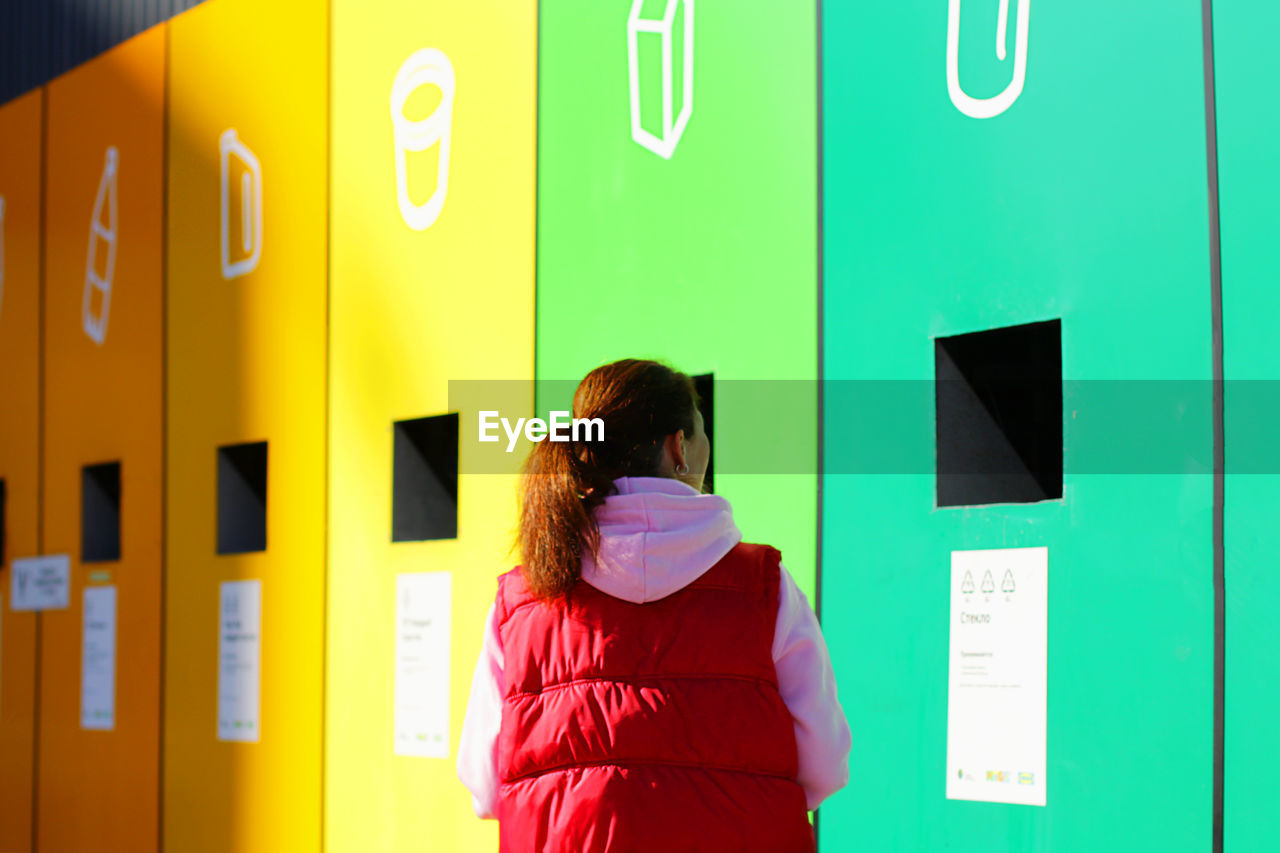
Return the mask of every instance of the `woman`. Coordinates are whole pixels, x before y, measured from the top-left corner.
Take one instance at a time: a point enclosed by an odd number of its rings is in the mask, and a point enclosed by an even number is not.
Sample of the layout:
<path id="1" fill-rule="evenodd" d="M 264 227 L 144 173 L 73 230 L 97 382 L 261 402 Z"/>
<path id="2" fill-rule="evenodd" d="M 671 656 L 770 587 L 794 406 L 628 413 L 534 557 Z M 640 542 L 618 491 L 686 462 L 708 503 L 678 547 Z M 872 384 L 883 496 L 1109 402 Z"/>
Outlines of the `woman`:
<path id="1" fill-rule="evenodd" d="M 536 443 L 526 464 L 519 534 L 523 565 L 501 576 L 496 601 L 490 609 L 463 730 L 457 769 L 479 817 L 499 818 L 502 851 L 804 851 L 815 847 L 806 813 L 847 782 L 850 732 L 838 700 L 826 644 L 807 600 L 770 546 L 744 544 L 725 498 L 700 493 L 711 451 L 691 378 L 654 361 L 623 360 L 597 368 L 585 377 L 574 394 L 573 417 L 603 419 L 604 440 Z"/>

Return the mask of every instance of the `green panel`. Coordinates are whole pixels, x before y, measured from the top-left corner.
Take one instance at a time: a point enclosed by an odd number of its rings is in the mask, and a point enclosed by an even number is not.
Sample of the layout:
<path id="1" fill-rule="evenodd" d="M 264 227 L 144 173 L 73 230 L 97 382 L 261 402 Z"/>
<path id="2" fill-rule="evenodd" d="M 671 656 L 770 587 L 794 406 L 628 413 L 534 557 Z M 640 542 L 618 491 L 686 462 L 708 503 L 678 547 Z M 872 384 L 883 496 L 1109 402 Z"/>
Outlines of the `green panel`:
<path id="1" fill-rule="evenodd" d="M 822 598 L 825 628 L 854 739 L 850 785 L 821 810 L 820 841 L 826 849 L 990 851 L 1202 851 L 1210 848 L 1212 811 L 1213 651 L 1210 286 L 1200 4 L 1034 3 L 1024 90 L 1008 109 L 992 118 L 972 118 L 954 105 L 946 84 L 947 2 L 828 4 L 823 9 L 824 303 L 826 377 L 904 382 L 827 384 Z M 1047 807 L 1015 806 L 945 799 L 950 552 L 956 549 L 1047 546 L 1049 557 Z M 1038 503 L 935 508 L 933 338 L 940 336 L 1061 317 L 1064 384 L 1064 497 Z M 996 2 L 964 2 L 959 31 L 959 82 L 973 97 L 993 97 L 1014 77 L 1016 13 L 1031 4 L 1011 0 L 1007 59 L 996 59 Z M 1151 387 L 1133 380 L 1184 380 Z"/>
<path id="2" fill-rule="evenodd" d="M 812 601 L 815 580 L 816 490 L 813 461 L 816 453 L 816 55 L 814 11 L 811 7 L 782 14 L 747 14 L 735 4 L 697 3 L 692 70 L 694 91 L 688 124 L 669 159 L 633 141 L 629 116 L 628 1 L 545 0 L 540 5 L 537 335 L 536 373 L 540 379 L 578 380 L 593 367 L 621 357 L 655 357 L 691 374 L 714 373 L 717 382 L 714 446 L 715 490 L 729 498 L 746 540 L 773 544 Z M 654 132 L 662 117 L 661 35 L 637 34 L 637 88 L 642 126 Z M 683 3 L 673 4 L 672 120 L 683 106 Z M 538 408 L 567 403 L 564 393 L 543 393 Z M 667 3 L 652 0 L 641 10 L 646 17 L 661 17 Z M 796 380 L 769 386 L 736 380 Z M 777 462 L 780 445 L 789 461 Z M 758 473 L 763 464 L 780 473 Z"/>
<path id="3" fill-rule="evenodd" d="M 1215 0 L 1213 13 L 1223 292 L 1226 460 L 1224 547 L 1226 593 L 1226 671 L 1224 849 L 1232 852 L 1274 849 L 1280 826 L 1273 767 L 1280 759 L 1280 733 L 1274 725 L 1274 711 L 1280 700 L 1280 654 L 1276 640 L 1276 609 L 1280 601 L 1280 575 L 1275 569 L 1280 536 L 1280 453 L 1276 449 L 1275 426 L 1280 407 L 1280 354 L 1275 345 L 1275 322 L 1280 313 L 1280 243 L 1275 212 L 1280 190 L 1280 164 L 1275 157 L 1280 130 L 1280 104 L 1276 96 L 1280 65 L 1273 38 L 1280 29 L 1280 6 L 1261 0 Z"/>

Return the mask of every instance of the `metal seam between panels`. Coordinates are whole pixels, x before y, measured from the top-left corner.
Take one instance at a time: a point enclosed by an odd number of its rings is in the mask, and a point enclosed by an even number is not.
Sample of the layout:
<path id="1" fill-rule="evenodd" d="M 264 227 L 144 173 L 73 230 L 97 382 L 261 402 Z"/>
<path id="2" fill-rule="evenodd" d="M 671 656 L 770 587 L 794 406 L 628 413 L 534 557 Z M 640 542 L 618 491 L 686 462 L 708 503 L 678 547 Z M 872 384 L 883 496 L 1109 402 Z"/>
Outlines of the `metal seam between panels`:
<path id="1" fill-rule="evenodd" d="M 1224 840 L 1225 650 L 1225 584 L 1224 523 L 1225 473 L 1223 328 L 1219 197 L 1218 192 L 1216 116 L 1212 12 L 1212 0 L 1202 0 L 1203 57 L 1208 195 L 1210 271 L 1211 337 L 1213 382 L 1213 440 L 1214 444 L 1213 519 L 1213 581 L 1214 615 L 1212 848 L 1215 853 L 1222 853 Z"/>

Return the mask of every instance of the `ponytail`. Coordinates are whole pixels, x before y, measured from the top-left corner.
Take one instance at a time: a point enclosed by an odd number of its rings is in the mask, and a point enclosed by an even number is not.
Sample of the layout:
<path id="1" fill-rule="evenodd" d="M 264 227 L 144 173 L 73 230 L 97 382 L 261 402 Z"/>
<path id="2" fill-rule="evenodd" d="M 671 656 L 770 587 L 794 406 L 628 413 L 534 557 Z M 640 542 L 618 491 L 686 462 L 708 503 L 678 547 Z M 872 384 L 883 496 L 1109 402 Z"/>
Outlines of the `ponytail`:
<path id="1" fill-rule="evenodd" d="M 593 511 L 614 491 L 614 479 L 625 476 L 657 476 L 665 437 L 683 429 L 688 436 L 694 432 L 694 409 L 699 401 L 690 377 L 657 362 L 627 359 L 596 368 L 581 381 L 574 395 L 573 418 L 600 418 L 604 423 L 603 441 L 542 441 L 535 444 L 525 464 L 518 538 L 523 560 L 522 571 L 528 590 L 541 600 L 565 597 L 581 576 L 581 557 L 585 548 L 596 555 L 599 545 L 599 531 Z"/>

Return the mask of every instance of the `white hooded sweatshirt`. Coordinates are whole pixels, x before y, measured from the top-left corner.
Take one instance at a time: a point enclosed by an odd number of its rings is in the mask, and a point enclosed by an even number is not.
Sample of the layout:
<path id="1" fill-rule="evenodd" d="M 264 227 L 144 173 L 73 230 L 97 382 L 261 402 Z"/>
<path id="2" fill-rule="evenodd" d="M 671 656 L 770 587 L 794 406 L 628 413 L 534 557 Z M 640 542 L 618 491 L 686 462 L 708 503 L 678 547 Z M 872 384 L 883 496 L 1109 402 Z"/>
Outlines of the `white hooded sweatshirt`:
<path id="1" fill-rule="evenodd" d="M 603 593 L 634 603 L 654 602 L 680 590 L 706 572 L 742 539 L 725 498 L 700 493 L 675 478 L 629 477 L 614 481 L 618 491 L 594 511 L 601 535 L 598 559 L 585 554 L 582 563 L 582 579 Z M 838 697 L 828 650 L 817 620 L 804 595 L 784 565 L 780 572 L 779 606 L 772 650 L 780 693 L 793 718 L 799 758 L 798 781 L 804 788 L 810 810 L 848 782 L 851 733 Z M 482 649 L 474 673 L 467 712 L 462 728 L 457 773 L 473 796 L 473 807 L 478 817 L 495 818 L 499 778 L 496 747 L 501 724 L 504 685 L 502 641 L 496 624 L 496 603 L 487 612 Z"/>

